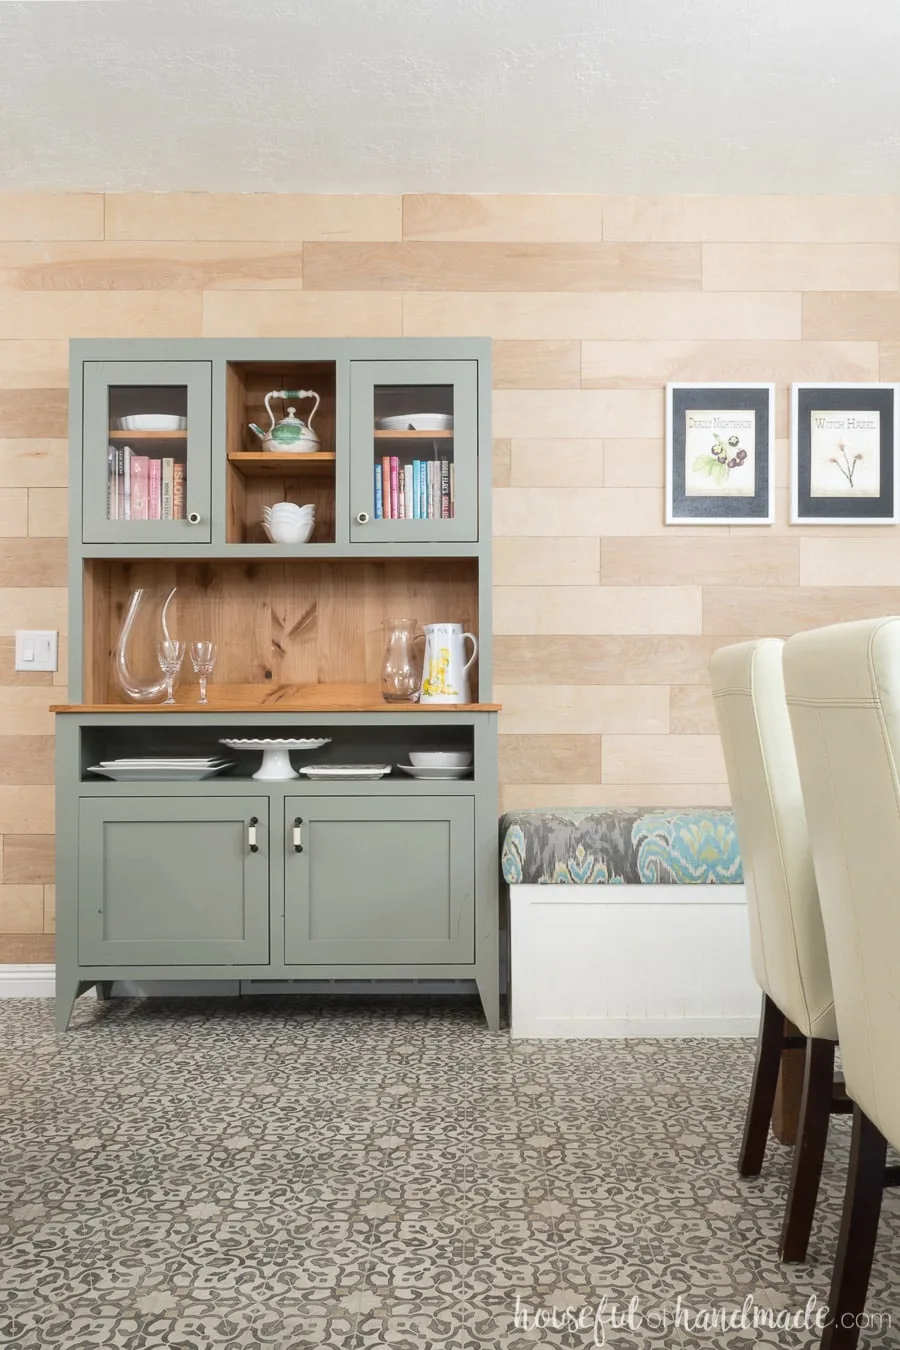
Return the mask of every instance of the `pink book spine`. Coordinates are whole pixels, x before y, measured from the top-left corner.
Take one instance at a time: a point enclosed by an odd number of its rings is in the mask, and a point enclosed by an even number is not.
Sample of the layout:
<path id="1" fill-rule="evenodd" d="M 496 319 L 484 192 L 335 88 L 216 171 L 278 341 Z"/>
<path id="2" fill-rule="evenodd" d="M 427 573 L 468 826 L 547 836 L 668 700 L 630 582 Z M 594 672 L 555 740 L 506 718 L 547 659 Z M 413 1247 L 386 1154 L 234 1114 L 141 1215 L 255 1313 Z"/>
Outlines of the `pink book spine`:
<path id="1" fill-rule="evenodd" d="M 394 455 L 391 459 L 391 516 L 395 519 L 399 518 L 399 458 Z"/>
<path id="2" fill-rule="evenodd" d="M 149 461 L 148 472 L 148 520 L 161 520 L 161 460 L 152 457 Z"/>
<path id="3" fill-rule="evenodd" d="M 135 521 L 146 521 L 148 517 L 148 456 L 133 455 L 131 462 L 131 518 Z"/>
<path id="4" fill-rule="evenodd" d="M 393 517 L 393 513 L 390 484 L 391 482 L 391 461 L 389 456 L 382 456 L 382 486 L 383 508 L 383 516 L 388 519 Z"/>

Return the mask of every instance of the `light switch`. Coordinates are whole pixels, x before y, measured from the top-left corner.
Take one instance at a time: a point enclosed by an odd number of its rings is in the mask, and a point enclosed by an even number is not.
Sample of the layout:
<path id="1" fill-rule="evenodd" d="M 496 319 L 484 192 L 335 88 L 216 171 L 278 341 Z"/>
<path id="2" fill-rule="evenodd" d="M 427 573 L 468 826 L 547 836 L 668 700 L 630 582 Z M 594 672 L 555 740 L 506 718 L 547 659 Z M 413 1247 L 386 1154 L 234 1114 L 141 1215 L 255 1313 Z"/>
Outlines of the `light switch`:
<path id="1" fill-rule="evenodd" d="M 18 630 L 15 635 L 16 641 L 16 649 L 15 670 L 20 671 L 56 671 L 58 667 L 58 635 L 57 631 L 33 630 Z"/>

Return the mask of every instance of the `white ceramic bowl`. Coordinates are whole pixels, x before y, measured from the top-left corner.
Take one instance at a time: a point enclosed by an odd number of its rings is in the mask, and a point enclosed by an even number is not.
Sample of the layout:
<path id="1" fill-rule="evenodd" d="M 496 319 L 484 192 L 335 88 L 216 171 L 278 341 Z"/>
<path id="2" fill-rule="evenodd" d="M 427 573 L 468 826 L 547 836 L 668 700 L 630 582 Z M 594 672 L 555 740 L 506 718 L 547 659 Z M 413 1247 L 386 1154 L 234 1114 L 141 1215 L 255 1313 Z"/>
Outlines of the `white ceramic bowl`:
<path id="1" fill-rule="evenodd" d="M 454 752 L 410 752 L 409 759 L 413 767 L 420 768 L 465 768 L 472 764 L 473 752 L 452 751 Z"/>
<path id="2" fill-rule="evenodd" d="M 130 431 L 145 430 L 151 431 L 174 430 L 187 430 L 187 419 L 180 416 L 154 413 L 135 414 L 117 419 L 117 426 L 122 430 Z"/>
<path id="3" fill-rule="evenodd" d="M 274 522 L 270 523 L 263 522 L 263 528 L 271 542 L 285 544 L 304 544 L 308 542 L 314 530 L 314 521 L 297 527 Z"/>
<path id="4" fill-rule="evenodd" d="M 271 508 L 263 508 L 263 515 L 271 519 L 282 519 L 286 521 L 299 521 L 315 517 L 315 506 L 309 506 L 302 508 L 294 508 L 284 503 Z"/>

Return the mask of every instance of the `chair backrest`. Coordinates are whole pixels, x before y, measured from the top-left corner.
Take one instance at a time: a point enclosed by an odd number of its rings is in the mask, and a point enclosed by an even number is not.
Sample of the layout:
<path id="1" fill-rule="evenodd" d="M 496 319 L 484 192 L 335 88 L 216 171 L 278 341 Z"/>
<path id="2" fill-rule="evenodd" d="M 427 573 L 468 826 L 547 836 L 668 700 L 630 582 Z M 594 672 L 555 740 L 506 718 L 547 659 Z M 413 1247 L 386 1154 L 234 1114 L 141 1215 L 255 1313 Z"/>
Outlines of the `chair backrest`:
<path id="1" fill-rule="evenodd" d="M 893 1145 L 900 1145 L 900 776 L 900 617 L 845 624 L 795 635 L 786 643 L 784 659 L 785 683 L 830 959 L 842 1060 L 848 1093 Z"/>
<path id="2" fill-rule="evenodd" d="M 806 1035 L 835 1040 L 837 1034 L 828 958 L 782 675 L 782 642 L 773 638 L 718 649 L 711 659 L 712 687 L 744 871 L 751 936 L 751 959 L 757 982 L 774 1003 Z"/>

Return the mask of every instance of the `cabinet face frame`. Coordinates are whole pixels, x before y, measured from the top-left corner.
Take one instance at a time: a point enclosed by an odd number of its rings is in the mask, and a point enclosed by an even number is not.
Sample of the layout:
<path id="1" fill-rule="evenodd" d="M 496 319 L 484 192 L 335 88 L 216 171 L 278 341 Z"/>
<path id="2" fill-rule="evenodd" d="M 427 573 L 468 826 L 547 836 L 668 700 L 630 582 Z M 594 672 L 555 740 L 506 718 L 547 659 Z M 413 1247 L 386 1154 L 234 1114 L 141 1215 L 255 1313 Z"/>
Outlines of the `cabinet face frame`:
<path id="1" fill-rule="evenodd" d="M 359 963 L 364 966 L 475 963 L 474 900 L 474 801 L 472 797 L 383 797 L 374 790 L 367 796 L 285 797 L 284 941 L 286 967 Z M 405 864 L 401 851 L 386 849 L 384 857 L 355 854 L 350 848 L 337 859 L 359 869 L 357 876 L 338 878 L 354 895 L 341 892 L 332 911 L 337 922 L 369 929 L 365 936 L 315 934 L 311 931 L 323 917 L 328 922 L 327 904 L 319 915 L 313 877 L 317 870 L 317 826 L 347 826 L 348 841 L 365 826 L 385 826 L 391 829 L 390 842 L 408 850 Z M 390 931 L 396 892 L 380 867 L 396 857 L 404 868 L 415 845 L 416 826 L 438 826 L 431 839 L 446 825 L 446 852 L 420 856 L 414 882 L 424 917 L 442 923 L 440 911 L 426 914 L 429 886 L 440 904 L 440 892 L 446 887 L 446 934 L 403 938 Z M 382 938 L 374 933 L 380 922 L 386 931 Z"/>
<path id="2" fill-rule="evenodd" d="M 477 542 L 479 537 L 478 493 L 480 445 L 478 408 L 479 366 L 477 360 L 406 360 L 352 360 L 349 377 L 350 437 L 350 505 L 349 538 L 356 545 L 376 542 L 409 543 Z M 453 439 L 455 475 L 455 516 L 448 519 L 374 519 L 375 413 L 375 389 L 392 385 L 452 385 L 454 414 Z M 396 452 L 397 442 L 384 441 L 385 454 Z M 362 513 L 369 517 L 364 523 L 358 519 Z M 420 443 L 426 449 L 431 443 L 427 439 Z"/>
<path id="3" fill-rule="evenodd" d="M 84 543 L 116 543 L 144 545 L 176 544 L 189 548 L 211 542 L 212 362 L 203 360 L 171 361 L 163 359 L 156 361 L 86 361 L 82 368 L 83 394 L 81 437 L 81 493 L 82 521 L 80 537 Z M 107 519 L 107 457 L 109 422 L 108 400 L 110 387 L 143 385 L 185 387 L 187 391 L 187 428 L 185 520 L 124 521 Z M 198 523 L 190 523 L 191 513 L 200 517 Z"/>

